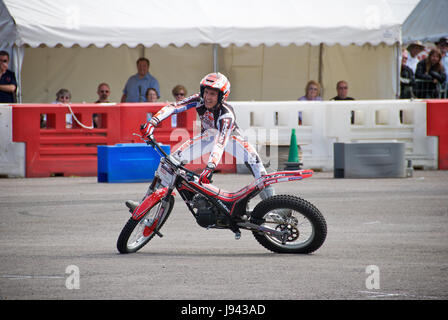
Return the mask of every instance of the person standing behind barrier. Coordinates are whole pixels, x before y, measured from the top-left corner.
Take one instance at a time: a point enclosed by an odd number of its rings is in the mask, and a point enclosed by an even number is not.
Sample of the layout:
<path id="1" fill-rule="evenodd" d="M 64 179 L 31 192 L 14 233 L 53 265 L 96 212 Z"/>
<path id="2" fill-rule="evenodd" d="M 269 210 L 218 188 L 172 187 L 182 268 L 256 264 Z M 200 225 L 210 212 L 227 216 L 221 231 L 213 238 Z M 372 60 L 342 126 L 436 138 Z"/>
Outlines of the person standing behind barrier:
<path id="1" fill-rule="evenodd" d="M 407 50 L 409 53 L 406 64 L 413 72 L 415 74 L 417 66 L 418 62 L 419 64 L 418 54 L 424 50 L 425 48 L 419 40 L 408 45 Z"/>
<path id="2" fill-rule="evenodd" d="M 322 99 L 320 96 L 321 87 L 319 83 L 313 80 L 312 80 L 307 83 L 305 90 L 305 95 L 299 98 L 298 100 L 301 101 L 322 101 Z"/>
<path id="3" fill-rule="evenodd" d="M 69 90 L 67 89 L 61 88 L 56 94 L 56 100 L 52 103 L 55 104 L 69 104 L 71 101 L 71 94 Z M 72 128 L 73 123 L 73 119 L 72 114 L 68 113 L 67 115 L 66 113 L 66 128 Z"/>
<path id="4" fill-rule="evenodd" d="M 355 100 L 354 98 L 347 96 L 348 92 L 348 84 L 345 80 L 341 80 L 337 82 L 336 91 L 337 89 L 337 96 L 336 96 L 329 100 Z"/>
<path id="5" fill-rule="evenodd" d="M 436 44 L 438 49 L 441 51 L 442 57 L 442 64 L 444 68 L 446 73 L 448 72 L 448 37 L 441 37 L 438 42 L 434 43 Z"/>
<path id="6" fill-rule="evenodd" d="M 97 103 L 110 103 L 109 98 L 111 92 L 109 84 L 105 83 L 100 83 L 97 88 L 98 100 L 94 102 Z M 94 128 L 98 128 L 100 125 L 101 119 L 101 115 L 94 113 L 92 117 L 93 125 Z"/>
<path id="7" fill-rule="evenodd" d="M 442 55 L 439 49 L 432 49 L 427 58 L 419 62 L 416 69 L 415 78 L 423 80 L 430 80 L 427 82 L 419 83 L 419 85 L 416 89 L 416 94 L 418 98 L 439 98 L 439 84 L 443 84 L 446 80 L 446 74 L 444 68 L 441 63 Z"/>
<path id="8" fill-rule="evenodd" d="M 129 78 L 123 90 L 123 94 L 120 102 L 146 102 L 147 100 L 145 95 L 148 88 L 155 88 L 159 97 L 160 97 L 160 91 L 159 84 L 158 80 L 149 73 L 150 61 L 146 58 L 142 57 L 137 60 L 137 73 Z"/>
<path id="9" fill-rule="evenodd" d="M 4 51 L 0 51 L 0 103 L 15 103 L 15 93 L 17 88 L 17 84 L 14 72 L 13 72 L 8 69 L 9 63 L 9 56 L 8 52 Z"/>
<path id="10" fill-rule="evenodd" d="M 147 100 L 147 102 L 157 102 L 157 101 L 159 97 L 157 93 L 156 89 L 152 88 L 148 88 L 145 95 Z"/>
<path id="11" fill-rule="evenodd" d="M 414 84 L 414 74 L 411 68 L 406 65 L 408 57 L 408 51 L 403 49 L 402 54 L 401 60 L 400 83 L 400 99 L 408 99 L 412 98 L 412 87 Z"/>
<path id="12" fill-rule="evenodd" d="M 337 82 L 336 88 L 337 92 L 337 96 L 334 97 L 329 100 L 333 100 L 336 101 L 349 100 L 355 100 L 354 98 L 350 97 L 347 96 L 348 92 L 348 84 L 345 80 L 341 80 Z M 351 112 L 351 124 L 354 124 L 354 120 L 355 114 L 353 110 Z"/>
<path id="13" fill-rule="evenodd" d="M 98 100 L 94 102 L 97 103 L 110 103 L 109 98 L 111 92 L 109 84 L 105 83 L 100 83 L 97 88 Z"/>

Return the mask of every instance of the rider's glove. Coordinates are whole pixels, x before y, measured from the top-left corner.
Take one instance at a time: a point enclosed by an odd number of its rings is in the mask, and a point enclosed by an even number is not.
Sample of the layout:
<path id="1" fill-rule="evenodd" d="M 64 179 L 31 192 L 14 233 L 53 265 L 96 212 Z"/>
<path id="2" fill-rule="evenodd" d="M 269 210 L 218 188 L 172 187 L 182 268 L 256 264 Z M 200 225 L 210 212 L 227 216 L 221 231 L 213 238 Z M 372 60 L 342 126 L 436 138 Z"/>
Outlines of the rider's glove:
<path id="1" fill-rule="evenodd" d="M 141 135 L 142 133 L 143 138 L 147 138 L 153 135 L 153 132 L 155 128 L 155 126 L 151 120 L 145 124 L 142 124 L 140 129 Z"/>
<path id="2" fill-rule="evenodd" d="M 202 184 L 210 184 L 212 179 L 213 172 L 216 166 L 211 163 L 209 163 L 205 169 L 202 172 L 199 179 L 199 183 Z"/>

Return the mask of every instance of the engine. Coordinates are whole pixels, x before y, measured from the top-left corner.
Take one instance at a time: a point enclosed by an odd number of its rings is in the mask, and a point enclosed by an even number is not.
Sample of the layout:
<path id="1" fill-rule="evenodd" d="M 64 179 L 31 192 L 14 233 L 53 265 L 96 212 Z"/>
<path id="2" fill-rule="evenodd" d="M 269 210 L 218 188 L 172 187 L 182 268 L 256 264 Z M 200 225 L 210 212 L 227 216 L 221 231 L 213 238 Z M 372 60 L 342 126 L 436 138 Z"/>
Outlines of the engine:
<path id="1" fill-rule="evenodd" d="M 195 216 L 197 222 L 200 226 L 205 228 L 212 227 L 219 227 L 219 226 L 223 227 L 227 226 L 227 217 L 220 213 L 218 211 L 215 207 L 204 195 L 196 194 L 192 200 L 192 207 L 197 209 Z"/>

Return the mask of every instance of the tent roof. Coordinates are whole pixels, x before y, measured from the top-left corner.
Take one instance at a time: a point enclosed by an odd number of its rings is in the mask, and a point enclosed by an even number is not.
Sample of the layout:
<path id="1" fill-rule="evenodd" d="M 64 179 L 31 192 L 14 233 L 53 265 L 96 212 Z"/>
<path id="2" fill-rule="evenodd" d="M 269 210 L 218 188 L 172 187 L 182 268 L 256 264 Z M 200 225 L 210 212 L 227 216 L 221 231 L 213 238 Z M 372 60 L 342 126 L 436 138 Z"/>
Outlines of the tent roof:
<path id="1" fill-rule="evenodd" d="M 368 43 L 375 45 L 382 43 L 390 45 L 401 41 L 401 26 L 405 18 L 415 6 L 418 0 L 312 0 L 283 0 L 279 1 L 265 0 L 229 0 L 225 1 L 209 0 L 131 0 L 127 1 L 117 0 L 43 0 L 39 1 L 21 0 L 0 0 L 6 7 L 0 5 L 0 37 L 5 42 L 36 47 L 42 44 L 52 47 L 58 45 L 69 47 L 76 45 L 83 47 L 91 45 L 102 47 L 109 45 L 116 47 L 123 45 L 134 47 L 141 44 L 147 47 L 157 44 L 163 47 L 173 44 L 177 46 L 188 44 L 192 46 L 207 43 L 217 43 L 224 47 L 233 44 L 240 46 L 247 44 L 254 46 L 260 45 L 321 44 L 361 45 Z M 9 17 L 9 22 L 4 21 L 4 17 Z"/>
<path id="2" fill-rule="evenodd" d="M 413 41 L 432 42 L 438 41 L 442 37 L 448 37 L 448 0 L 421 0 L 419 4 L 415 8 L 405 21 L 402 28 L 403 43 L 409 43 Z"/>

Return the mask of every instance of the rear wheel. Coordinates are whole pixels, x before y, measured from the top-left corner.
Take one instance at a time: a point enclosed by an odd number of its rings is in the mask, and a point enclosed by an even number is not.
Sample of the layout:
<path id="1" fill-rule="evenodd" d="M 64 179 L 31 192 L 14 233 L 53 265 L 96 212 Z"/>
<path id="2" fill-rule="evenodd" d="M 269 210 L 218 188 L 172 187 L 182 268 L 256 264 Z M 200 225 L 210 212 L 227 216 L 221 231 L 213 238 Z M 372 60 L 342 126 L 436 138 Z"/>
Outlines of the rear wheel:
<path id="1" fill-rule="evenodd" d="M 117 248 L 120 253 L 133 253 L 137 251 L 147 244 L 152 239 L 156 233 L 154 232 L 157 225 L 157 223 L 154 219 L 159 211 L 161 205 L 161 201 L 159 201 L 150 208 L 145 215 L 142 216 L 139 220 L 129 219 L 121 232 L 117 241 Z M 162 227 L 171 212 L 174 205 L 174 197 L 170 196 L 167 210 L 168 211 L 164 219 L 161 223 L 159 229 Z"/>
<path id="2" fill-rule="evenodd" d="M 325 242 L 327 231 L 326 221 L 318 209 L 313 205 L 307 201 L 295 196 L 287 195 L 276 195 L 261 201 L 254 209 L 251 216 L 251 222 L 272 229 L 279 231 L 287 231 L 287 235 L 283 239 L 270 234 L 253 231 L 253 235 L 262 246 L 274 252 L 281 253 L 297 253 L 308 254 L 318 249 Z"/>

